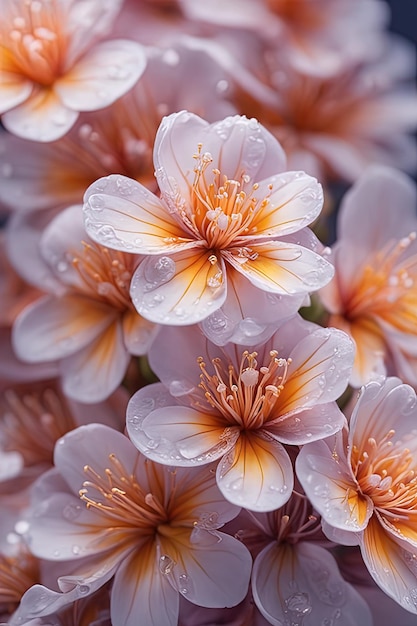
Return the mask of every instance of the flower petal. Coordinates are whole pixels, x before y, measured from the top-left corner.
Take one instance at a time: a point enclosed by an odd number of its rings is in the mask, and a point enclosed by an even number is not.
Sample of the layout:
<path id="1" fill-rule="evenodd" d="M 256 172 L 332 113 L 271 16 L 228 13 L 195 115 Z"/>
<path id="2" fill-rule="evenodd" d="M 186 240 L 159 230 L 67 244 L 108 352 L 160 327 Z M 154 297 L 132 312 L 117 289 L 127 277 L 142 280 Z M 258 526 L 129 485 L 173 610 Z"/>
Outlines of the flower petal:
<path id="1" fill-rule="evenodd" d="M 126 40 L 113 40 L 102 42 L 91 48 L 72 68 L 56 81 L 54 88 L 66 107 L 75 111 L 91 111 L 103 108 L 111 104 L 130 89 L 137 81 L 145 69 L 146 63 L 146 58 L 143 47 L 137 42 Z"/>
<path id="2" fill-rule="evenodd" d="M 318 289 L 327 283 L 333 277 L 333 267 L 326 259 L 314 252 L 296 244 L 280 241 L 271 241 L 262 243 L 250 244 L 250 247 L 232 248 L 221 253 L 234 268 L 240 272 L 253 284 L 261 289 L 275 293 L 286 294 L 297 294 L 309 292 Z"/>
<path id="3" fill-rule="evenodd" d="M 325 438 L 341 430 L 345 422 L 345 418 L 342 412 L 339 408 L 336 403 L 326 403 L 303 410 L 297 411 L 289 415 L 284 415 L 282 419 L 278 418 L 269 422 L 265 423 L 264 428 L 281 442 L 292 445 L 302 445 L 316 440 Z"/>
<path id="4" fill-rule="evenodd" d="M 194 239 L 190 239 L 187 232 L 183 231 L 171 216 L 162 202 L 151 192 L 145 187 L 136 181 L 121 175 L 111 175 L 99 179 L 87 188 L 84 199 L 85 226 L 88 234 L 95 240 L 102 244 L 118 249 L 141 254 L 160 254 L 165 251 L 169 252 L 196 245 Z"/>
<path id="5" fill-rule="evenodd" d="M 34 91 L 32 95 L 20 105 L 4 114 L 2 118 L 2 121 L 7 130 L 16 135 L 23 138 L 35 141 L 46 142 L 52 141 L 64 136 L 73 125 L 78 117 L 78 112 L 70 110 L 60 100 L 52 89 L 45 88 Z"/>
<path id="6" fill-rule="evenodd" d="M 341 433 L 337 433 L 334 437 L 305 445 L 301 450 L 296 461 L 296 468 L 297 476 L 314 507 L 322 516 L 328 524 L 346 531 L 357 532 L 365 528 L 373 512 L 373 504 L 369 497 L 362 495 L 354 479 L 343 448 L 343 439 Z"/>
<path id="7" fill-rule="evenodd" d="M 255 432 L 242 432 L 233 447 L 223 458 L 218 465 L 216 476 L 218 485 L 225 498 L 236 505 L 255 511 L 271 511 L 280 507 L 288 500 L 293 488 L 293 468 L 289 457 L 283 446 L 274 439 Z"/>
<path id="8" fill-rule="evenodd" d="M 138 314 L 136 310 L 128 310 L 124 315 L 122 321 L 124 342 L 127 350 L 131 355 L 138 356 L 143 355 L 147 353 L 152 342 L 156 336 L 159 330 L 158 326 L 150 322 Z"/>
<path id="9" fill-rule="evenodd" d="M 0 111 L 0 115 L 19 105 L 29 98 L 33 88 L 33 84 L 30 80 L 26 80 L 22 75 L 12 72 L 0 70 L 0 94 L 1 98 Z M 1 50 L 0 55 L 5 54 L 5 50 Z"/>
<path id="10" fill-rule="evenodd" d="M 366 529 L 362 535 L 362 540 L 360 545 L 363 558 L 368 569 L 375 581 L 383 590 L 389 596 L 395 600 L 407 610 L 417 614 L 417 600 L 416 596 L 417 572 L 415 560 L 415 547 L 411 546 L 407 549 L 405 542 L 397 543 L 383 527 L 378 520 L 377 514 L 371 518 Z"/>
<path id="11" fill-rule="evenodd" d="M 312 625 L 340 623 L 340 626 L 372 625 L 372 617 L 369 609 L 364 601 L 351 585 L 345 582 L 339 571 L 335 560 L 327 550 L 315 544 L 302 541 L 294 545 L 271 543 L 258 554 L 254 564 L 252 578 L 252 587 L 255 603 L 266 619 L 275 626 L 288 623 Z"/>
<path id="12" fill-rule="evenodd" d="M 76 295 L 66 295 L 60 298 L 44 297 L 27 306 L 17 318 L 13 328 L 13 342 L 17 355 L 23 360 L 31 362 L 39 362 L 64 358 L 83 348 L 92 341 L 110 324 L 115 315 L 109 306 L 85 297 Z"/>
<path id="13" fill-rule="evenodd" d="M 226 297 L 226 277 L 223 259 L 218 259 L 205 249 L 181 251 L 172 256 L 148 257 L 140 264 L 133 276 L 131 284 L 131 296 L 134 304 L 139 314 L 153 322 L 178 326 L 198 323 L 223 304 Z"/>
<path id="14" fill-rule="evenodd" d="M 99 402 L 105 399 L 116 390 L 123 380 L 130 358 L 125 346 L 121 323 L 117 321 L 110 324 L 101 334 L 82 349 L 67 357 L 61 364 L 62 383 L 65 394 L 74 399 L 89 404 Z"/>
<path id="15" fill-rule="evenodd" d="M 168 406 L 164 408 L 158 408 L 142 419 L 138 413 L 133 407 L 139 399 L 134 396 L 129 405 L 127 426 L 129 435 L 136 446 L 150 459 L 162 463 L 179 466 L 191 466 L 197 464 L 207 463 L 220 458 L 235 442 L 239 432 L 237 428 L 227 427 L 227 423 L 222 417 L 201 412 L 191 408 L 182 406 Z M 134 421 L 132 430 L 132 413 Z"/>

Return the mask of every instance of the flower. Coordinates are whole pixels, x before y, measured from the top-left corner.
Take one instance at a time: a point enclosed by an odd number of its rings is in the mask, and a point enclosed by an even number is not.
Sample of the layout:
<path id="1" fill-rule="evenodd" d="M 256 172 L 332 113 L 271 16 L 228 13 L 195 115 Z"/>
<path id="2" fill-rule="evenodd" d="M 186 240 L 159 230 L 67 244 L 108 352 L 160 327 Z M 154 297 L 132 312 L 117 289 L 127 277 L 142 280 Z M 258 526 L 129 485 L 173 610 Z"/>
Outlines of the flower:
<path id="1" fill-rule="evenodd" d="M 12 338 L 15 351 L 22 360 L 34 363 L 55 360 L 59 361 L 64 393 L 75 400 L 90 403 L 102 401 L 118 388 L 124 376 L 132 354 L 140 355 L 146 352 L 157 331 L 157 327 L 138 315 L 131 302 L 129 294 L 130 279 L 138 261 L 135 256 L 113 251 L 88 240 L 84 230 L 81 207 L 75 205 L 58 214 L 44 231 L 39 246 L 41 259 L 33 258 L 33 266 L 28 262 L 29 251 L 24 258 L 24 263 L 33 273 L 32 280 L 42 282 L 50 292 L 24 309 L 14 322 Z"/>
<path id="2" fill-rule="evenodd" d="M 335 268 L 335 278 L 318 293 L 322 303 L 329 313 L 328 324 L 342 329 L 352 336 L 356 344 L 356 356 L 350 384 L 357 387 L 388 372 L 397 374 L 412 384 L 417 384 L 417 243 L 416 238 L 417 222 L 415 211 L 417 197 L 415 183 L 399 171 L 388 168 L 374 166 L 368 169 L 346 195 L 342 201 L 337 223 L 337 239 L 330 256 Z"/>
<path id="3" fill-rule="evenodd" d="M 190 472 L 183 469 L 175 470 L 156 464 L 142 456 L 125 436 L 104 425 L 91 424 L 79 428 L 64 436 L 56 445 L 55 464 L 60 475 L 44 475 L 49 496 L 35 508 L 29 522 L 28 536 L 33 554 L 55 561 L 72 561 L 72 575 L 58 579 L 62 594 L 40 586 L 28 591 L 14 617 L 16 625 L 26 619 L 45 616 L 79 598 L 87 596 L 101 586 L 114 575 L 110 606 L 112 626 L 132 626 L 140 615 L 143 626 L 173 626 L 177 625 L 180 594 L 189 601 L 207 607 L 234 606 L 246 596 L 252 563 L 249 552 L 238 540 L 219 531 L 223 524 L 234 518 L 240 510 L 222 499 L 209 466 Z"/>
<path id="4" fill-rule="evenodd" d="M 289 499 L 293 485 L 293 466 L 283 444 L 298 445 L 324 437 L 341 429 L 345 418 L 334 401 L 345 389 L 353 358 L 353 346 L 347 335 L 334 329 L 325 329 L 296 318 L 282 325 L 269 341 L 259 347 L 242 350 L 232 343 L 220 348 L 208 341 L 197 328 L 178 329 L 171 327 L 163 328 L 151 348 L 149 355 L 151 366 L 162 382 L 140 389 L 130 400 L 127 411 L 127 430 L 134 444 L 152 460 L 176 466 L 193 467 L 220 459 L 216 473 L 217 483 L 224 496 L 233 503 L 257 511 L 271 511 L 281 506 Z M 181 355 L 181 372 L 178 371 L 178 355 Z"/>
<path id="5" fill-rule="evenodd" d="M 157 197 L 137 182 L 118 175 L 100 179 L 87 190 L 85 197 L 85 226 L 89 235 L 104 246 L 147 256 L 132 278 L 131 296 L 138 312 L 149 320 L 163 324 L 188 325 L 202 321 L 223 305 L 227 297 L 229 268 L 240 278 L 235 281 L 238 300 L 246 282 L 267 293 L 295 296 L 293 314 L 309 292 L 328 282 L 332 274 L 332 266 L 315 251 L 318 243 L 307 226 L 316 218 L 322 207 L 322 190 L 316 180 L 301 172 L 276 173 L 284 168 L 284 157 L 280 144 L 254 119 L 250 120 L 243 116 L 230 117 L 210 125 L 196 115 L 183 111 L 164 118 L 155 137 L 154 160 L 161 198 Z"/>
<path id="6" fill-rule="evenodd" d="M 120 1 L 80 0 L 2 0 L 2 20 L 0 30 L 0 89 L 2 122 L 9 131 L 21 137 L 38 141 L 51 141 L 64 135 L 75 122 L 80 111 L 91 111 L 108 106 L 132 87 L 144 70 L 146 62 L 143 48 L 135 42 L 126 40 L 96 42 L 109 28 L 120 7 Z"/>
<path id="7" fill-rule="evenodd" d="M 416 562 L 417 534 L 417 450 L 416 424 L 417 412 L 416 392 L 397 378 L 391 376 L 382 382 L 372 381 L 363 388 L 350 420 L 349 429 L 324 440 L 305 445 L 300 452 L 296 462 L 297 475 L 313 505 L 322 514 L 324 531 L 330 539 L 346 545 L 359 545 L 363 559 L 371 575 L 384 592 L 410 612 L 417 613 L 417 566 Z"/>

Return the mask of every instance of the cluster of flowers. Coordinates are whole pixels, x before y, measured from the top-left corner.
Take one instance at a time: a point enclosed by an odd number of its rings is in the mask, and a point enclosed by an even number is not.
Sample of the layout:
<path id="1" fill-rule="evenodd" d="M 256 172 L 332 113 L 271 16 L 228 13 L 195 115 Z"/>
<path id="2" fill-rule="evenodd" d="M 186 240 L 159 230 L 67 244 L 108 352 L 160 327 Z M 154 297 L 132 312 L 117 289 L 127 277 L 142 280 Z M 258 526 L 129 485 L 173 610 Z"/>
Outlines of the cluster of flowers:
<path id="1" fill-rule="evenodd" d="M 416 170 L 417 94 L 413 86 L 414 52 L 409 42 L 390 34 L 388 6 L 381 0 L 0 0 L 0 201 L 5 219 L 1 234 L 0 397 L 0 622 L 12 626 L 357 626 L 417 624 L 417 243 L 416 186 L 408 175 Z"/>

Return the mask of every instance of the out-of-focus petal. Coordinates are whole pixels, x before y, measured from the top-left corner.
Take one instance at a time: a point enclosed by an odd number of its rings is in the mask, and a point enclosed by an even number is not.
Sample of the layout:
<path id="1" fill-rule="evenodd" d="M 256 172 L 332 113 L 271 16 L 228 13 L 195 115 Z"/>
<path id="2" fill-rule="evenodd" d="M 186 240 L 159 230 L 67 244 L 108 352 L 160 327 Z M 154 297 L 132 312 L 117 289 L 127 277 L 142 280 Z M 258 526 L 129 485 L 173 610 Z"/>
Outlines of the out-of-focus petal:
<path id="1" fill-rule="evenodd" d="M 0 115 L 19 105 L 29 98 L 33 88 L 33 83 L 19 74 L 0 70 L 0 98 L 1 102 L 0 107 Z M 0 54 L 5 54 L 5 52 L 1 50 Z"/>
<path id="2" fill-rule="evenodd" d="M 279 626 L 287 622 L 297 624 L 302 622 L 304 626 L 314 626 L 336 622 L 342 626 L 372 626 L 372 618 L 369 608 L 354 588 L 343 580 L 336 563 L 329 551 L 313 543 L 300 542 L 292 546 L 288 544 L 279 545 L 274 542 L 270 544 L 259 553 L 254 564 L 252 578 L 252 588 L 256 605 L 268 621 L 275 626 Z"/>
<path id="3" fill-rule="evenodd" d="M 91 48 L 71 69 L 55 82 L 54 89 L 66 107 L 75 111 L 90 111 L 103 108 L 111 104 L 130 89 L 137 81 L 145 69 L 146 63 L 146 58 L 143 47 L 134 41 L 122 40 L 113 40 L 100 43 Z"/>
<path id="4" fill-rule="evenodd" d="M 5 113 L 2 117 L 2 121 L 7 130 L 16 135 L 23 138 L 41 142 L 47 142 L 55 140 L 65 135 L 75 122 L 78 116 L 78 112 L 71 110 L 61 102 L 54 90 L 46 88 L 36 90 L 30 97 L 17 107 Z"/>
<path id="5" fill-rule="evenodd" d="M 292 491 L 294 478 L 292 465 L 289 457 L 283 446 L 271 437 L 265 436 L 256 432 L 247 431 L 241 434 L 234 447 L 223 457 L 218 466 L 216 474 L 218 485 L 223 494 L 230 502 L 254 511 L 271 511 L 280 507 L 288 500 Z"/>
<path id="6" fill-rule="evenodd" d="M 158 326 L 147 320 L 139 315 L 136 310 L 128 310 L 123 317 L 122 322 L 124 341 L 127 351 L 131 354 L 137 356 L 146 354 L 153 340 L 156 336 L 159 330 Z"/>
<path id="7" fill-rule="evenodd" d="M 367 527 L 363 534 L 360 545 L 363 558 L 368 569 L 375 581 L 383 590 L 389 596 L 395 600 L 406 609 L 416 614 L 417 610 L 416 583 L 417 573 L 415 549 L 412 545 L 408 548 L 405 542 L 397 543 L 386 531 L 378 520 L 378 516 L 374 515 L 369 522 Z"/>
<path id="8" fill-rule="evenodd" d="M 132 278 L 131 287 L 131 297 L 138 312 L 144 317 L 156 323 L 176 325 L 190 325 L 200 322 L 212 312 L 222 305 L 226 297 L 226 273 L 223 259 L 217 259 L 209 250 L 196 248 L 177 253 L 173 256 L 148 257 L 140 264 Z"/>
<path id="9" fill-rule="evenodd" d="M 296 468 L 297 476 L 314 507 L 329 524 L 338 528 L 355 532 L 363 530 L 366 526 L 373 512 L 373 503 L 369 497 L 361 493 L 353 477 L 351 469 L 346 460 L 342 444 L 342 434 L 337 434 L 333 437 L 308 444 L 301 449 L 296 461 Z"/>
<path id="10" fill-rule="evenodd" d="M 131 432 L 129 416 L 127 422 L 128 432 L 134 442 L 147 457 L 155 461 L 171 465 L 188 466 L 209 462 L 220 458 L 232 447 L 239 435 L 238 428 L 226 427 L 226 421 L 221 417 L 183 406 L 167 406 L 169 407 L 156 409 L 141 421 L 135 423 L 135 429 Z M 136 399 L 132 399 L 128 412 L 128 417 L 133 410 L 132 404 Z"/>
<path id="11" fill-rule="evenodd" d="M 196 245 L 194 240 L 187 238 L 187 234 L 170 215 L 163 203 L 151 192 L 145 187 L 136 181 L 121 175 L 112 175 L 102 178 L 93 183 L 87 190 L 84 197 L 85 226 L 88 233 L 93 239 L 104 245 L 108 245 L 114 248 L 141 254 L 160 254 L 165 251 L 170 252 Z"/>
<path id="12" fill-rule="evenodd" d="M 327 283 L 333 277 L 333 267 L 326 259 L 312 251 L 299 245 L 280 241 L 271 241 L 263 243 L 256 243 L 247 248 L 231 248 L 223 253 L 224 258 L 237 270 L 243 274 L 252 284 L 261 289 L 285 295 L 305 293 L 318 289 Z"/>
<path id="13" fill-rule="evenodd" d="M 30 362 L 39 362 L 64 358 L 83 348 L 98 336 L 112 321 L 114 315 L 108 305 L 93 301 L 83 296 L 67 295 L 60 298 L 44 297 L 25 308 L 17 318 L 13 328 L 13 344 L 18 357 Z"/>
<path id="14" fill-rule="evenodd" d="M 124 342 L 122 327 L 118 320 L 109 325 L 101 334 L 82 349 L 64 359 L 61 364 L 61 372 L 64 392 L 73 399 L 90 404 L 102 401 L 115 391 L 121 383 L 125 374 L 130 357 Z"/>

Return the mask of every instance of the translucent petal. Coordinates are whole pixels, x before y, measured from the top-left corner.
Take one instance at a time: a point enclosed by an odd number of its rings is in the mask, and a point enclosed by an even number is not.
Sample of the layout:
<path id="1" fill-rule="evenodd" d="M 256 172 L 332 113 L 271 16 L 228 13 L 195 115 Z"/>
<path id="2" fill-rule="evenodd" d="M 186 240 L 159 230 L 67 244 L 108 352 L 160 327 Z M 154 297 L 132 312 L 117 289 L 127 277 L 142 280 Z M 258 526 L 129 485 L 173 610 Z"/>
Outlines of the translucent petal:
<path id="1" fill-rule="evenodd" d="M 0 114 L 4 113 L 9 110 L 19 105 L 29 98 L 33 88 L 33 83 L 19 74 L 0 70 L 0 95 L 1 99 Z M 5 53 L 1 50 L 0 55 Z"/>
<path id="2" fill-rule="evenodd" d="M 280 442 L 292 445 L 302 445 L 316 440 L 325 438 L 341 430 L 345 422 L 345 417 L 338 407 L 336 403 L 327 403 L 321 405 L 315 406 L 303 411 L 301 410 L 274 420 L 270 420 L 264 424 L 265 429 L 276 437 Z"/>

